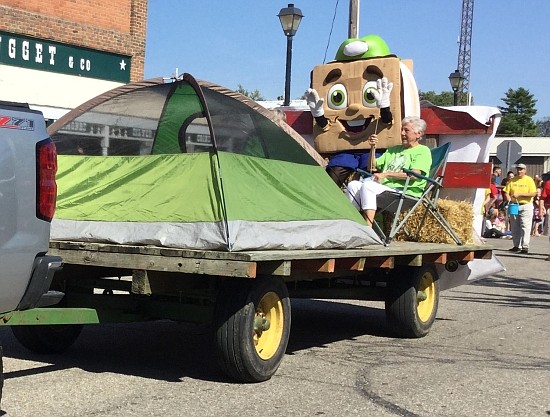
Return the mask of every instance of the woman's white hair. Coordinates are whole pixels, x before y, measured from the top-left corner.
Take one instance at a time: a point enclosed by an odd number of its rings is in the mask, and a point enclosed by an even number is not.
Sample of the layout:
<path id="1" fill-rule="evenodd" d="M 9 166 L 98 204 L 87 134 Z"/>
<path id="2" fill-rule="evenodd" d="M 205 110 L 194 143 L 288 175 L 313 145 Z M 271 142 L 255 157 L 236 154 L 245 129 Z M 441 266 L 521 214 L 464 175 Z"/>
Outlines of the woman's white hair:
<path id="1" fill-rule="evenodd" d="M 426 131 L 427 125 L 425 121 L 419 117 L 415 116 L 408 116 L 404 118 L 403 118 L 401 124 L 402 122 L 402 126 L 406 124 L 408 124 L 412 125 L 415 132 L 420 133 L 423 135 Z"/>

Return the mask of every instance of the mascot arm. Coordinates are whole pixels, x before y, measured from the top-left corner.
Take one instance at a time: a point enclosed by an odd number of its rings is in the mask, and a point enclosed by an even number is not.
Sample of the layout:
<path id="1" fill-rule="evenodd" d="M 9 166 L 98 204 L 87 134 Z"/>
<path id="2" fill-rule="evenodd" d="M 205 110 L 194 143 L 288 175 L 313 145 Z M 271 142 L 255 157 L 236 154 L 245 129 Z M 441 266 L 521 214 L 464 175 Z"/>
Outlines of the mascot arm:
<path id="1" fill-rule="evenodd" d="M 381 120 L 383 123 L 390 124 L 393 122 L 393 116 L 391 112 L 390 107 L 385 107 L 380 109 L 380 114 Z"/>
<path id="2" fill-rule="evenodd" d="M 309 88 L 306 93 L 306 100 L 307 104 L 311 111 L 312 116 L 314 117 L 317 124 L 321 129 L 325 128 L 328 124 L 328 119 L 324 115 L 324 111 L 323 107 L 324 103 L 324 99 L 320 98 L 316 90 L 312 88 Z"/>
<path id="3" fill-rule="evenodd" d="M 376 88 L 371 90 L 372 95 L 373 95 L 376 102 L 377 107 L 380 108 L 381 121 L 388 124 L 392 123 L 393 118 L 390 109 L 390 95 L 393 88 L 393 83 L 388 82 L 388 78 L 384 77 L 377 80 L 377 84 Z"/>
<path id="4" fill-rule="evenodd" d="M 314 117 L 316 124 L 324 131 L 329 129 L 325 129 L 329 124 L 329 120 L 323 115 L 323 116 Z"/>

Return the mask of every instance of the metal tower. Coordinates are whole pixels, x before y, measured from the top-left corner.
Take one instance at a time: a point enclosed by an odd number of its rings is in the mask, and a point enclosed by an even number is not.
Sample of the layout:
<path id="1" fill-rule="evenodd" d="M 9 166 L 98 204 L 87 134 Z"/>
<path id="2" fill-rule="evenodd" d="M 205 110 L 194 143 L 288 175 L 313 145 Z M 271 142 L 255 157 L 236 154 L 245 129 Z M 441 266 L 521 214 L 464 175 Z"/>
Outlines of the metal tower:
<path id="1" fill-rule="evenodd" d="M 469 97 L 471 56 L 472 26 L 473 22 L 474 0 L 463 0 L 462 7 L 462 12 L 460 36 L 459 46 L 458 63 L 457 68 L 463 76 L 464 80 L 459 92 L 466 94 L 461 94 L 461 98 Z"/>

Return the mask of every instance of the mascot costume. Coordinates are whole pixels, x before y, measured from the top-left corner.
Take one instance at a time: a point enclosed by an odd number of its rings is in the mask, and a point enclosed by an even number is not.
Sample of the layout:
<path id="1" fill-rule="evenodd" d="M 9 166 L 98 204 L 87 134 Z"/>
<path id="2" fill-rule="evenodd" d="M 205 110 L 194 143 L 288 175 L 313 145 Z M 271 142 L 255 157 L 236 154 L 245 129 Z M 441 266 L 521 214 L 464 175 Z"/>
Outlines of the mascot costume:
<path id="1" fill-rule="evenodd" d="M 339 48 L 334 61 L 315 67 L 311 74 L 311 88 L 307 90 L 306 99 L 314 120 L 313 133 L 315 149 L 328 160 L 327 171 L 340 187 L 357 168 L 370 170 L 369 159 L 373 160 L 376 150 L 371 148 L 366 139 L 373 133 L 377 133 L 379 147 L 384 149 L 401 143 L 400 132 L 400 120 L 406 116 L 420 116 L 420 106 L 418 92 L 411 70 L 412 61 L 402 61 L 396 56 L 391 54 L 386 42 L 377 35 L 369 35 L 362 38 L 354 38 L 344 41 Z"/>

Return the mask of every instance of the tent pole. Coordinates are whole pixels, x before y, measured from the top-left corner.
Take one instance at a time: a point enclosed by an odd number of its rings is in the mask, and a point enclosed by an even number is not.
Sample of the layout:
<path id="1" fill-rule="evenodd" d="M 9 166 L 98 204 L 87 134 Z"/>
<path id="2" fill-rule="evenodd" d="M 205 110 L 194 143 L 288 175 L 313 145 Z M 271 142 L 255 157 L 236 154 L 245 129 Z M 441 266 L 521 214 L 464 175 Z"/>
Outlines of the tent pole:
<path id="1" fill-rule="evenodd" d="M 219 157 L 217 143 L 213 129 L 211 119 L 211 117 L 205 97 L 199 84 L 195 78 L 190 74 L 186 73 L 182 75 L 182 79 L 190 84 L 195 91 L 204 110 L 204 114 L 207 120 L 211 139 L 216 161 L 217 171 L 220 187 L 220 193 L 222 201 L 222 207 L 225 237 L 228 251 L 231 252 L 232 248 L 232 244 L 230 238 L 228 223 L 227 209 L 223 184 L 223 177 Z"/>

